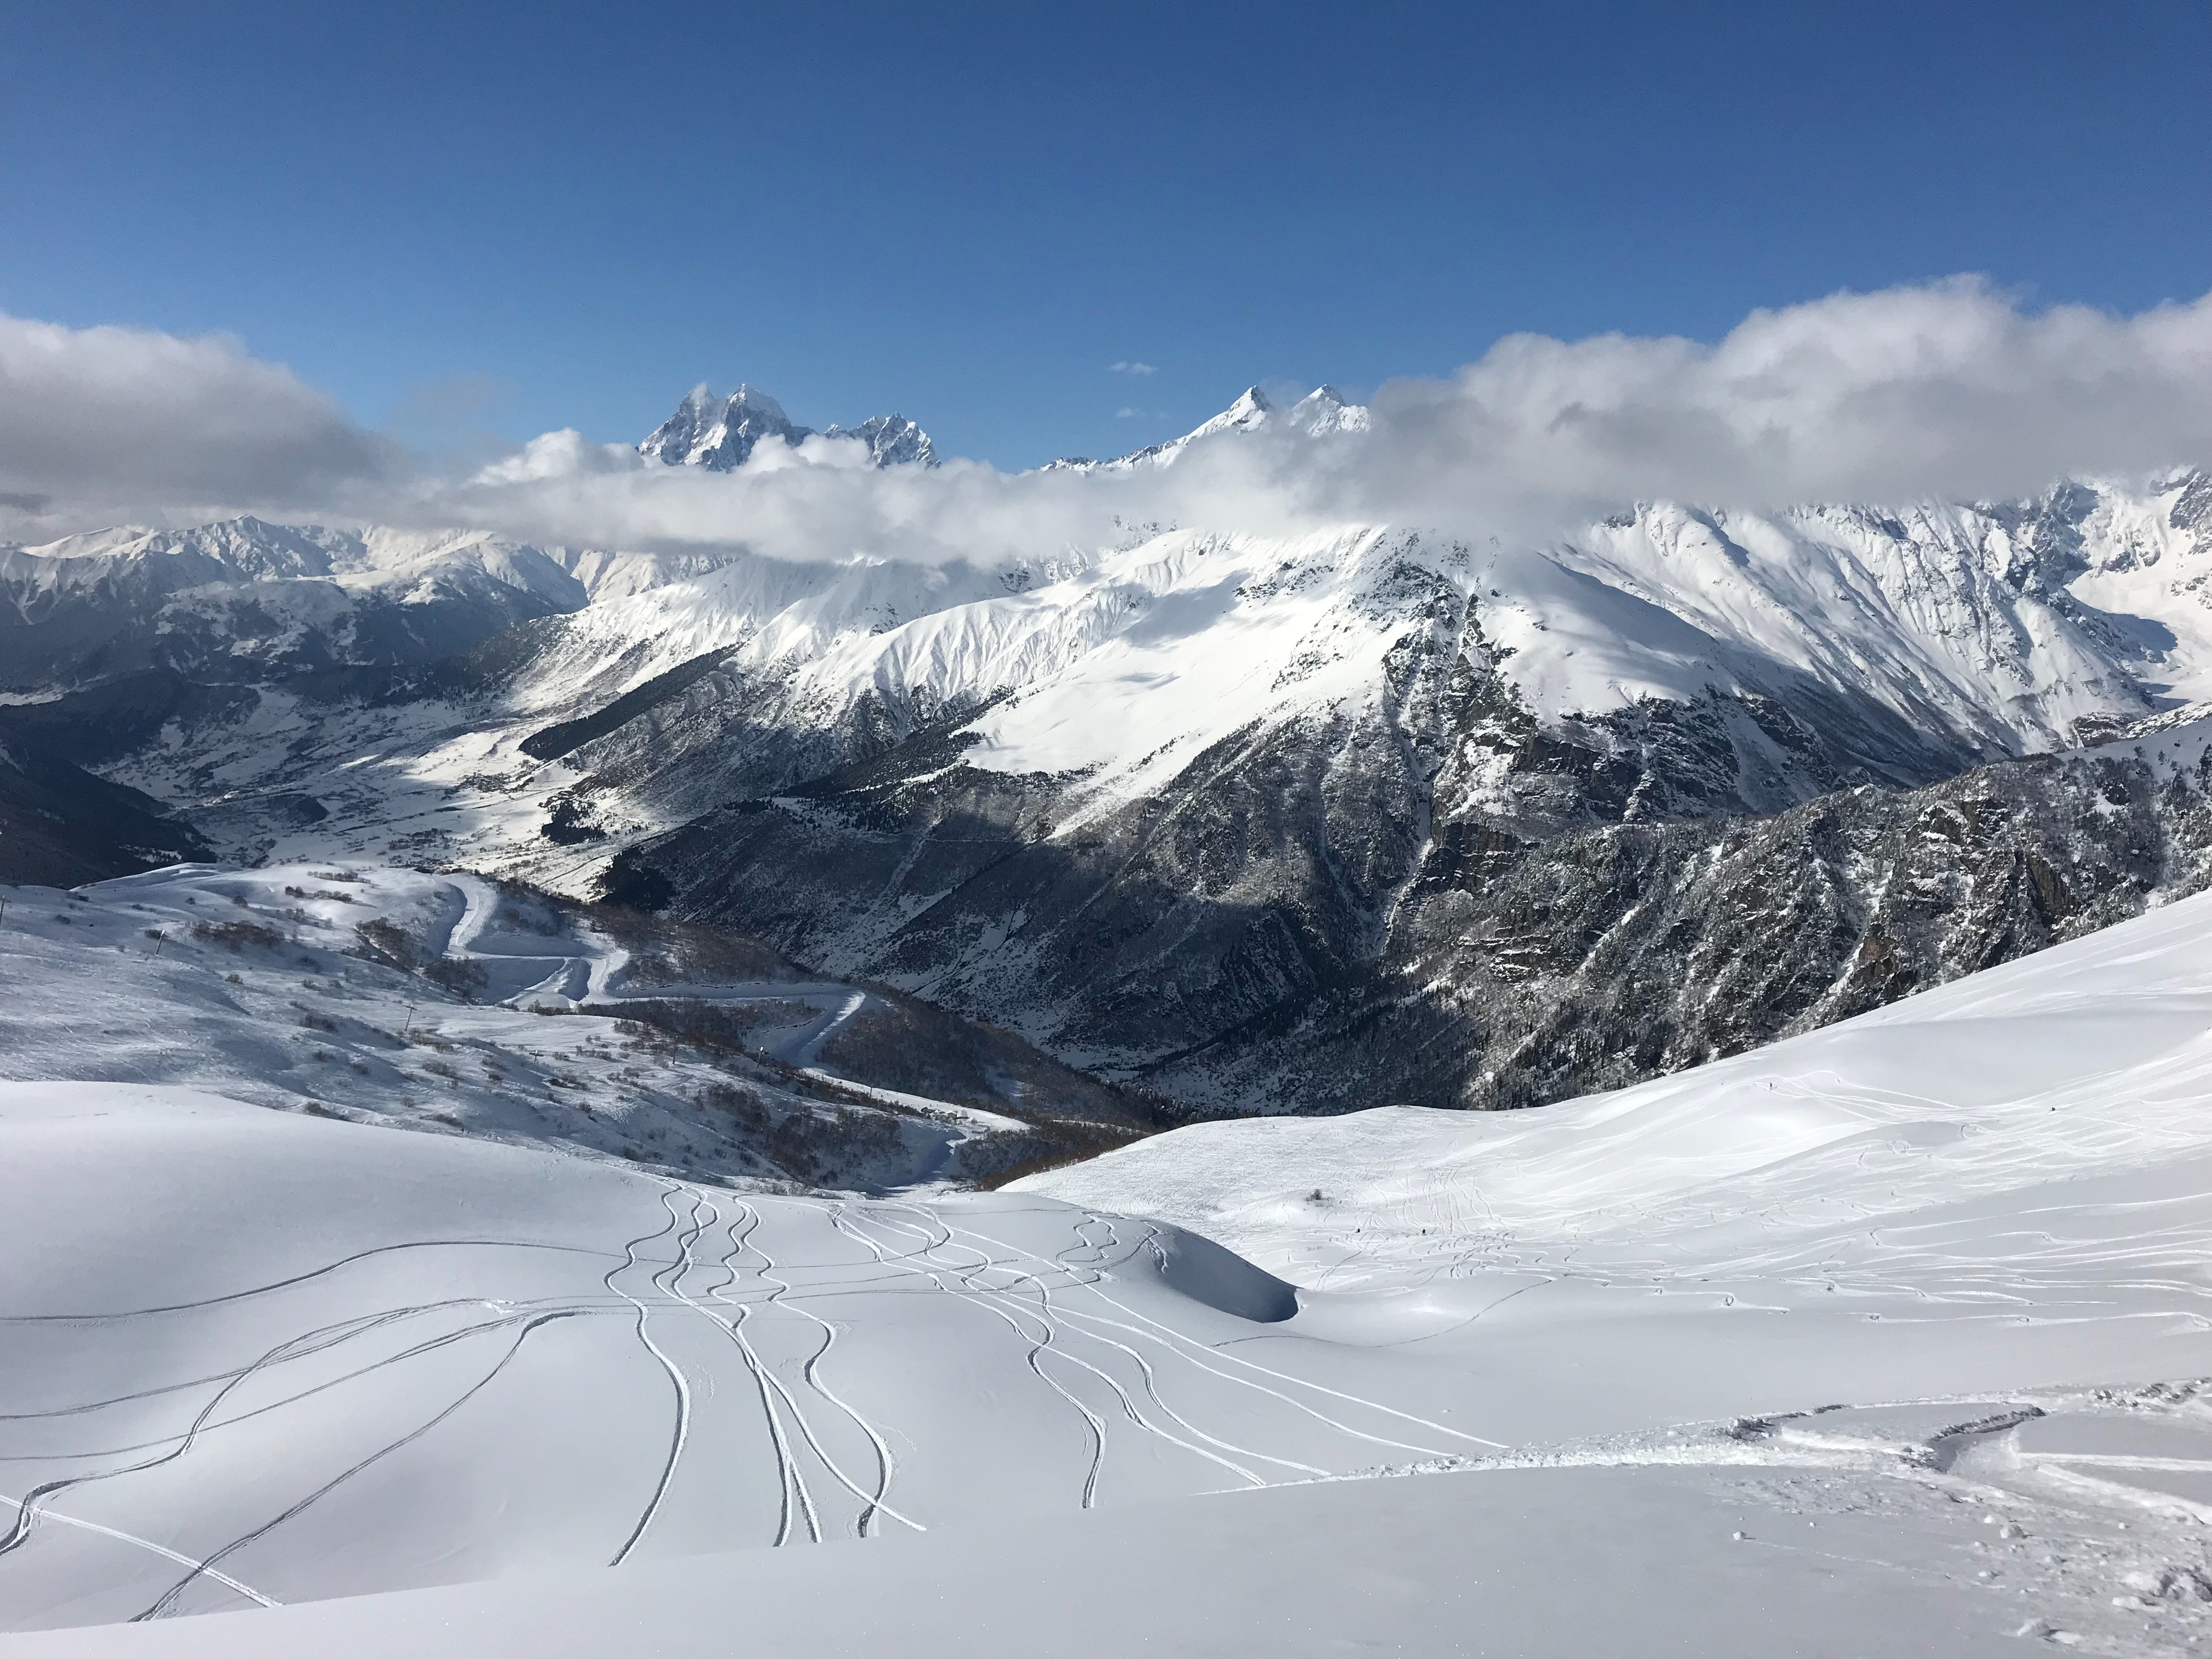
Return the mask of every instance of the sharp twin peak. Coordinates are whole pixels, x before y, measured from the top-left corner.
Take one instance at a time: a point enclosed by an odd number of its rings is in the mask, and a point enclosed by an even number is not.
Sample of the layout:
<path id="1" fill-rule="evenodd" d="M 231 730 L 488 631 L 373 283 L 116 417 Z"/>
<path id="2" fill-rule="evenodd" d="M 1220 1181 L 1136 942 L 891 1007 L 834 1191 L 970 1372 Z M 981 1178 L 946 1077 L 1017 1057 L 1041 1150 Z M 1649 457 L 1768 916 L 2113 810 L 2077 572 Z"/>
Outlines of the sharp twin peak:
<path id="1" fill-rule="evenodd" d="M 774 440 L 795 447 L 811 436 L 858 442 L 866 446 L 872 464 L 879 467 L 914 465 L 933 466 L 939 463 L 930 437 L 918 424 L 896 413 L 873 416 L 850 428 L 834 424 L 821 432 L 793 422 L 775 398 L 749 385 L 741 383 L 727 398 L 717 398 L 703 382 L 687 394 L 674 413 L 638 446 L 641 454 L 665 464 L 692 465 L 726 471 L 743 465 L 762 441 Z"/>

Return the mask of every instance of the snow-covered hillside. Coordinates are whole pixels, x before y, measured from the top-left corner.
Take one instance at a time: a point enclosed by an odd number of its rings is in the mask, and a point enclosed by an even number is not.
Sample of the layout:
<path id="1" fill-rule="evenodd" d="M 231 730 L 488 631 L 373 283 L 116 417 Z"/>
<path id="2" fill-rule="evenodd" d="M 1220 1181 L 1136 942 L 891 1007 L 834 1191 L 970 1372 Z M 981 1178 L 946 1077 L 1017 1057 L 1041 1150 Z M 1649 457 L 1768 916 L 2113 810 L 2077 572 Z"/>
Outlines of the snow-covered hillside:
<path id="1" fill-rule="evenodd" d="M 1439 1103 L 1532 1097 L 1484 1076 L 1550 1017 L 1515 1005 L 1568 991 L 1601 1004 L 1556 1039 L 1567 1054 L 1705 1058 L 1710 1043 L 1647 1042 L 1631 1007 L 1637 982 L 1595 958 L 1617 924 L 1718 872 L 1747 812 L 1845 820 L 1844 836 L 1811 837 L 1807 881 L 1741 883 L 1759 902 L 1675 918 L 1669 954 L 1732 936 L 1758 966 L 1804 957 L 1808 978 L 1753 994 L 1741 1030 L 1701 1032 L 1733 1048 L 1903 989 L 1908 975 L 1854 972 L 1850 951 L 1891 952 L 1873 921 L 1905 902 L 1877 836 L 1914 815 L 1899 785 L 2020 796 L 1999 866 L 1964 859 L 1998 820 L 1966 819 L 1954 866 L 1913 871 L 1932 915 L 1977 889 L 1972 910 L 2008 914 L 2002 872 L 2074 863 L 2069 828 L 2100 789 L 2112 824 L 2137 824 L 2130 787 L 2078 768 L 1996 789 L 1948 781 L 1983 761 L 2112 734 L 2153 701 L 2100 641 L 2110 629 L 2013 583 L 1996 554 L 2029 537 L 1994 514 L 1924 514 L 1908 526 L 1828 509 L 1771 520 L 1653 507 L 1571 548 L 1514 553 L 1370 530 L 1287 544 L 1173 532 L 1024 592 L 940 611 L 773 672 L 739 654 L 640 719 L 564 753 L 595 779 L 590 808 L 614 851 L 661 821 L 714 809 L 615 864 L 619 891 L 766 935 L 810 960 L 892 980 L 1020 1029 L 1078 1062 L 1123 1070 L 1207 1110 L 1311 1109 L 1393 1097 Z M 1906 927 L 1977 939 L 1955 974 L 2083 924 L 2117 878 L 2068 891 L 2045 883 L 2021 929 L 1914 919 Z M 2197 837 L 2185 802 L 2144 801 L 2154 830 L 2125 879 L 2136 894 L 2193 890 Z M 1449 1011 L 1462 1001 L 1480 1013 L 1376 1057 L 1349 1047 L 1403 1007 Z M 1455 1068 L 1490 1045 L 1490 1015 L 1517 1027 L 1492 1056 Z"/>
<path id="2" fill-rule="evenodd" d="M 618 1157 L 653 1167 L 755 1182 L 879 1188 L 982 1176 L 1072 1146 L 1055 1123 L 1129 1125 L 1127 1107 L 1016 1045 L 860 987 L 811 977 L 756 943 L 663 927 L 620 913 L 583 914 L 474 877 L 377 867 L 182 866 L 71 890 L 0 886 L 0 1078 L 191 1086 L 285 1112 Z M 898 1052 L 921 1037 L 936 1051 L 924 1060 Z"/>
<path id="3" fill-rule="evenodd" d="M 2118 1655 L 2182 1655 L 2212 1639 L 2212 898 L 2201 898 L 1808 1037 L 1622 1094 L 1504 1116 L 1385 1110 L 1324 1123 L 1263 1121 L 1188 1128 L 997 1194 L 882 1200 L 767 1194 L 457 1137 L 403 1134 L 135 1085 L 15 1085 L 2 1091 L 1 1452 L 17 1520 L 0 1544 L 0 1607 L 17 1629 L 151 1615 L 147 1627 L 18 1638 L 24 1655 L 593 1653 L 614 1640 L 685 1656 L 727 1644 L 733 1605 L 752 1636 L 948 1654 L 1035 1652 L 1046 1613 L 1137 1649 L 1198 1652 L 1249 1641 L 1256 1606 L 1283 1614 L 1281 1651 L 1320 1654 L 1349 1636 L 1421 1651 L 1745 1652 L 2008 1653 L 2025 1641 Z M 270 1605 L 475 1578 L 502 1583 L 270 1612 Z M 945 1604 L 944 1574 L 989 1559 L 973 1603 Z"/>
<path id="4" fill-rule="evenodd" d="M 580 610 L 597 598 L 633 593 L 672 578 L 700 574 L 720 562 L 715 554 L 615 554 L 527 545 L 475 532 L 339 531 L 242 519 L 178 531 L 123 527 L 33 547 L 0 547 L 0 690 L 37 698 L 152 672 L 228 682 L 364 666 L 422 664 L 465 650 L 516 623 Z"/>
<path id="5" fill-rule="evenodd" d="M 1910 1285 L 1924 1325 L 2017 1302 L 2023 1310 L 2113 1295 L 2110 1319 L 2136 1294 L 2093 1287 L 2127 1254 L 2153 1304 L 2174 1314 L 2142 1325 L 2145 1355 L 2203 1340 L 2212 1285 L 2212 896 L 2205 895 L 1809 1034 L 1612 1094 L 1515 1113 L 1459 1113 L 1391 1106 L 1328 1119 L 1278 1118 L 1190 1127 L 1017 1185 L 1019 1189 L 1157 1216 L 1205 1232 L 1297 1283 L 1319 1289 L 1429 1285 L 1500 1273 L 1529 1279 L 1523 1316 L 1608 1282 L 1725 1290 L 1741 1277 L 1766 1281 L 1761 1297 L 1844 1297 L 1856 1318 Z M 2005 1346 L 2002 1321 L 1976 1340 Z"/>

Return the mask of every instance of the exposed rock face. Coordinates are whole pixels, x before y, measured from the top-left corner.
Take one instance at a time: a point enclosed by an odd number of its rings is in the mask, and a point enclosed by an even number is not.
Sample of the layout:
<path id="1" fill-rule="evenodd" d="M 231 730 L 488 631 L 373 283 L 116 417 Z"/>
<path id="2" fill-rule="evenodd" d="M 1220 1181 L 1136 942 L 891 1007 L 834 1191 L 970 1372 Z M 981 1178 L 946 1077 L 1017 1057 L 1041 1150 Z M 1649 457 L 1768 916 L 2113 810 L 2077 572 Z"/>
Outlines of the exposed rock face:
<path id="1" fill-rule="evenodd" d="M 1609 826 L 1518 848 L 1492 848 L 1480 873 L 1432 859 L 1365 981 L 1304 1011 L 1278 1049 L 1221 1059 L 1236 1084 L 1293 1093 L 1320 1108 L 1352 1104 L 1363 1078 L 1424 1104 L 1515 1107 L 1625 1085 L 1830 1023 L 2106 926 L 2212 884 L 2212 730 L 2195 725 L 2169 738 L 1988 767 L 1917 792 L 1854 788 L 1765 819 Z"/>
<path id="2" fill-rule="evenodd" d="M 648 459 L 726 471 L 742 465 L 763 439 L 796 445 L 811 434 L 811 429 L 793 425 L 775 398 L 742 383 L 726 399 L 717 399 L 703 383 L 690 392 L 673 414 L 638 445 L 640 453 Z"/>

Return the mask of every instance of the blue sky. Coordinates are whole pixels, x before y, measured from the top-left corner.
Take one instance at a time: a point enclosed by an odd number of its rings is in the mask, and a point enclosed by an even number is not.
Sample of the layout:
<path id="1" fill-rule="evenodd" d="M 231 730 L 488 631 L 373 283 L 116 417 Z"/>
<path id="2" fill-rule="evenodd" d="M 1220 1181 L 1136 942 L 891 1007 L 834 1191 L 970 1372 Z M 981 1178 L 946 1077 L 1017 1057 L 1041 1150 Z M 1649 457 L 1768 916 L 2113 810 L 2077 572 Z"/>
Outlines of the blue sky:
<path id="1" fill-rule="evenodd" d="M 1020 466 L 1066 453 L 1109 453 L 1191 426 L 1253 380 L 1371 386 L 1392 375 L 1446 373 L 1510 331 L 1720 334 L 1753 307 L 1972 270 L 2037 303 L 2076 300 L 2127 312 L 2212 289 L 2211 5 L 2195 3 L 1857 5 L 1143 6 L 103 5 L 64 5 L 0 4 L 0 311 L 65 322 L 232 332 L 411 443 L 574 426 L 599 439 L 641 436 L 695 380 L 756 382 L 814 425 L 894 409 L 922 421 L 945 450 Z"/>

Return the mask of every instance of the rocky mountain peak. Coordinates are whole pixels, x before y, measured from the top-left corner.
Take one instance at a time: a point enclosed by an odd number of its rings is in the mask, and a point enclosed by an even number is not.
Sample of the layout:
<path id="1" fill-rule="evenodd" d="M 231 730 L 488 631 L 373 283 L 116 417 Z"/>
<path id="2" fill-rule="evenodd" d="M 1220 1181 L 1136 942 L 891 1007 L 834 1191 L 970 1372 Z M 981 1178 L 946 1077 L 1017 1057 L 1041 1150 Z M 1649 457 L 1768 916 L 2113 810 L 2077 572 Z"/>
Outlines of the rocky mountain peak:
<path id="1" fill-rule="evenodd" d="M 730 471 L 743 464 L 762 440 L 773 437 L 794 445 L 809 434 L 808 429 L 794 426 L 775 398 L 744 383 L 726 398 L 719 400 L 703 382 L 687 394 L 673 415 L 638 446 L 641 455 L 665 464 L 696 465 L 716 471 Z"/>
<path id="2" fill-rule="evenodd" d="M 867 446 L 873 464 L 878 467 L 903 465 L 938 465 L 938 459 L 928 434 L 915 422 L 896 413 L 872 417 L 851 429 L 832 424 L 824 436 L 855 438 Z"/>
<path id="3" fill-rule="evenodd" d="M 1305 435 L 1319 436 L 1335 432 L 1367 430 L 1371 422 L 1367 407 L 1351 402 L 1334 386 L 1324 384 L 1295 404 L 1284 417 L 1290 429 Z"/>
<path id="4" fill-rule="evenodd" d="M 1267 424 L 1275 407 L 1257 386 L 1249 387 L 1227 408 L 1187 434 L 1184 442 L 1224 432 L 1257 430 Z"/>
<path id="5" fill-rule="evenodd" d="M 743 465 L 761 441 L 774 439 L 794 447 L 815 434 L 813 428 L 793 423 L 776 398 L 743 382 L 726 398 L 718 398 L 703 381 L 688 392 L 674 413 L 637 447 L 647 459 L 726 471 Z M 851 429 L 834 425 L 819 435 L 860 441 L 867 446 L 872 461 L 877 466 L 937 464 L 930 438 L 917 424 L 896 414 L 872 417 Z"/>
<path id="6" fill-rule="evenodd" d="M 1278 408 L 1258 386 L 1249 386 L 1231 405 L 1182 436 L 1152 445 L 1103 463 L 1082 457 L 1062 458 L 1048 464 L 1043 471 L 1121 470 L 1147 465 L 1170 465 L 1192 442 L 1224 434 L 1254 432 L 1279 428 L 1310 438 L 1368 429 L 1371 422 L 1368 408 L 1350 401 L 1337 388 L 1324 384 L 1285 410 Z"/>

